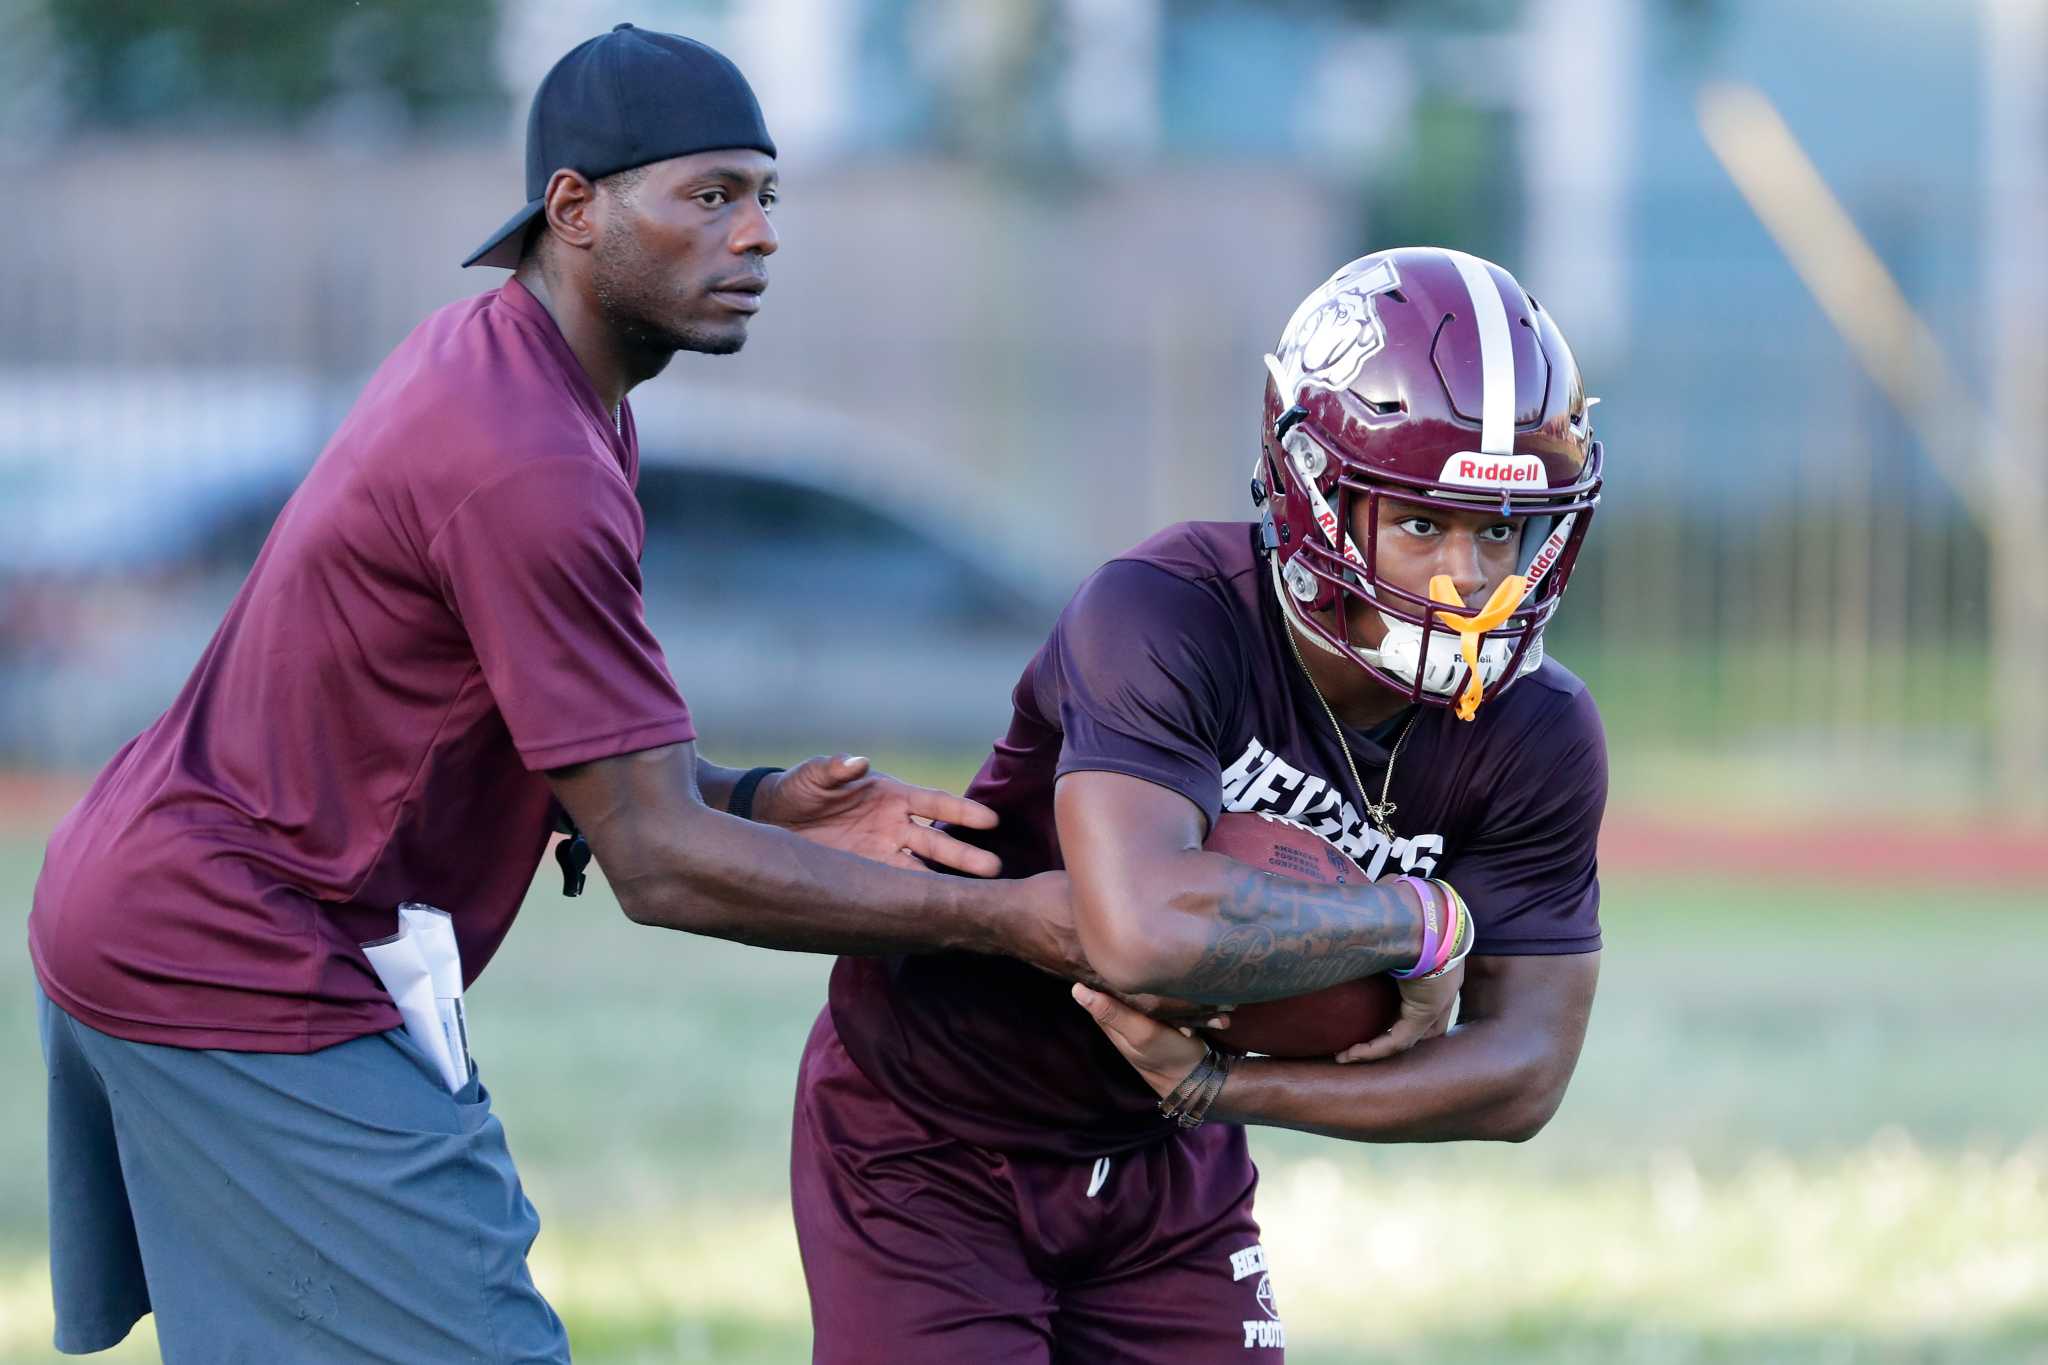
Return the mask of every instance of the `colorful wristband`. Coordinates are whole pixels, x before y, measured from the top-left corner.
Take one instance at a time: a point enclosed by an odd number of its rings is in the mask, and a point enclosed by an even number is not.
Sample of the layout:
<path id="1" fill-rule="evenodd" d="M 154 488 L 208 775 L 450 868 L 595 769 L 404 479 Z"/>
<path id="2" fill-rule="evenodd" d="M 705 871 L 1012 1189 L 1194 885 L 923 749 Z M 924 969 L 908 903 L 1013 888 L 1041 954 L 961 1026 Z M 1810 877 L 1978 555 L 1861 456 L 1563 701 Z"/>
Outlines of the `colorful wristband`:
<path id="1" fill-rule="evenodd" d="M 1476 941 L 1476 927 L 1468 907 L 1462 898 L 1448 882 L 1438 880 L 1435 884 L 1441 888 L 1448 902 L 1454 907 L 1458 920 L 1458 931 L 1449 944 L 1445 960 L 1439 972 L 1446 971 L 1466 958 L 1471 952 Z"/>
<path id="2" fill-rule="evenodd" d="M 1420 900 L 1423 919 L 1423 944 L 1417 963 L 1409 969 L 1390 973 L 1397 980 L 1419 979 L 1437 970 L 1447 937 L 1446 912 L 1449 908 L 1448 897 L 1440 904 L 1433 882 L 1410 875 L 1397 879 L 1413 888 Z"/>
<path id="3" fill-rule="evenodd" d="M 1403 876 L 1400 880 L 1412 883 L 1422 903 L 1424 919 L 1424 939 L 1422 952 L 1415 966 L 1407 970 L 1388 973 L 1398 980 L 1424 980 L 1443 975 L 1469 955 L 1476 941 L 1476 927 L 1464 900 L 1449 883 L 1442 880 Z"/>

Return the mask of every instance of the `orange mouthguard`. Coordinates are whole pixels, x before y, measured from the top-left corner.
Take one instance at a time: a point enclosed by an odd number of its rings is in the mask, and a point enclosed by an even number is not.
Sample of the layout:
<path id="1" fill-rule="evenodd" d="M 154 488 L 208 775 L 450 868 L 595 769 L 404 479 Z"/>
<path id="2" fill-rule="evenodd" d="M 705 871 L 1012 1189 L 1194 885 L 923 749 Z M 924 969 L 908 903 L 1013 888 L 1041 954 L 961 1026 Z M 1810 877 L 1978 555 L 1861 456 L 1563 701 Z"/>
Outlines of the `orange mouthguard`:
<path id="1" fill-rule="evenodd" d="M 1473 720 L 1485 692 L 1480 670 L 1479 646 L 1482 633 L 1499 627 L 1513 613 L 1527 590 L 1527 579 L 1521 575 L 1511 575 L 1499 584 L 1484 607 L 1475 614 L 1463 616 L 1440 612 L 1437 618 L 1459 633 L 1462 652 L 1468 667 L 1468 680 L 1454 710 L 1458 718 L 1467 721 Z M 1464 603 L 1447 574 L 1432 576 L 1429 595 L 1438 604 L 1464 608 Z"/>

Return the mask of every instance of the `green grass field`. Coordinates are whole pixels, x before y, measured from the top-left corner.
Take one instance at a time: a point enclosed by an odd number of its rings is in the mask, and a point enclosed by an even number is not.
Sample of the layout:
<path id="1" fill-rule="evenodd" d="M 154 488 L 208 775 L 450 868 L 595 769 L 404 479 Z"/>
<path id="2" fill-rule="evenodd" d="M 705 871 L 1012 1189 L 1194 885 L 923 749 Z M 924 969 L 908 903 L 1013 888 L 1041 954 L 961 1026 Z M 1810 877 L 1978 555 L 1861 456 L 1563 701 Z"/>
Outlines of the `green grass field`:
<path id="1" fill-rule="evenodd" d="M 2048 1031 L 2041 1006 L 2048 920 L 2034 891 L 1952 899 L 1927 892 L 1799 891 L 1796 917 L 1778 918 L 1794 895 L 1731 879 L 1654 884 L 1621 877 L 1608 883 L 1604 979 L 1589 1044 L 1565 1108 L 1544 1135 L 1517 1147 L 1371 1148 L 1261 1130 L 1262 1216 L 1294 1362 L 1821 1363 L 2048 1362 Z M 581 1362 L 783 1362 L 808 1359 L 808 1322 L 782 1185 L 795 1057 L 823 993 L 825 960 L 747 950 L 631 926 L 602 891 L 566 902 L 543 877 L 521 922 L 471 1000 L 479 1056 L 544 1224 L 534 1271 L 569 1323 Z M 0 841 L 0 1084 L 11 1099 L 0 1122 L 0 1362 L 51 1359 L 43 1223 L 41 1078 L 22 928 L 40 848 L 32 837 Z M 154 1359 L 147 1324 L 108 1359 Z"/>

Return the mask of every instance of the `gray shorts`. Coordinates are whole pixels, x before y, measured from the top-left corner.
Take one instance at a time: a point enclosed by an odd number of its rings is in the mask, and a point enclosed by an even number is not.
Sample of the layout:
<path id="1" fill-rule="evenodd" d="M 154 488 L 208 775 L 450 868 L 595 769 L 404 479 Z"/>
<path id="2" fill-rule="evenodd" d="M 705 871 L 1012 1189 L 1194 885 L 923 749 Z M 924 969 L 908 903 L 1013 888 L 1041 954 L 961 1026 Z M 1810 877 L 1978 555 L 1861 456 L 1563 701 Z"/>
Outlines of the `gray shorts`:
<path id="1" fill-rule="evenodd" d="M 47 1075 L 51 1258 L 58 1351 L 81 1354 L 111 1347 L 152 1310 L 164 1361 L 178 1362 L 567 1362 L 564 1327 L 531 1282 L 525 1258 L 539 1226 L 479 1079 L 452 1097 L 434 1076 L 431 1062 L 401 1033 L 380 1033 L 305 1055 L 183 1049 L 118 1040 L 75 1020 L 37 991 Z"/>

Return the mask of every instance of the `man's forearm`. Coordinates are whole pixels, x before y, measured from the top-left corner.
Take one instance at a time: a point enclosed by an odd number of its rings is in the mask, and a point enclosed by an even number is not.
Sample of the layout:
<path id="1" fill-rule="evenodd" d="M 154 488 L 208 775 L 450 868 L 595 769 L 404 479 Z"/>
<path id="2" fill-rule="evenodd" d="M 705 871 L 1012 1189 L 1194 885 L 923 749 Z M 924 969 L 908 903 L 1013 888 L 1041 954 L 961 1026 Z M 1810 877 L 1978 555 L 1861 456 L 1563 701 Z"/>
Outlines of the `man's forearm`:
<path id="1" fill-rule="evenodd" d="M 1562 1097 L 1570 1072 L 1538 1038 L 1523 1037 L 1498 1020 L 1474 1022 L 1387 1061 L 1347 1064 L 1252 1057 L 1239 1061 L 1210 1112 L 1211 1120 L 1284 1127 L 1355 1141 L 1402 1142 L 1527 1139 L 1546 1123 Z"/>
<path id="2" fill-rule="evenodd" d="M 955 949 L 1010 954 L 1050 966 L 1067 956 L 1039 925 L 1030 898 L 1047 894 L 1015 881 L 992 881 L 894 869 L 789 834 L 700 807 L 679 829 L 647 830 L 617 842 L 620 852 L 610 857 L 600 845 L 597 857 L 628 915 L 637 921 L 771 948 L 838 954 L 864 954 Z"/>
<path id="3" fill-rule="evenodd" d="M 1144 922 L 1144 982 L 1128 989 L 1212 1002 L 1245 1003 L 1300 995 L 1355 978 L 1413 967 L 1422 952 L 1422 905 L 1414 892 L 1393 882 L 1330 885 L 1270 876 L 1215 854 L 1199 854 L 1191 880 L 1164 910 Z"/>
<path id="4" fill-rule="evenodd" d="M 698 788 L 704 804 L 715 811 L 725 811 L 729 808 L 731 795 L 734 787 L 747 770 L 727 768 L 705 760 L 700 756 L 695 763 L 695 774 Z"/>

